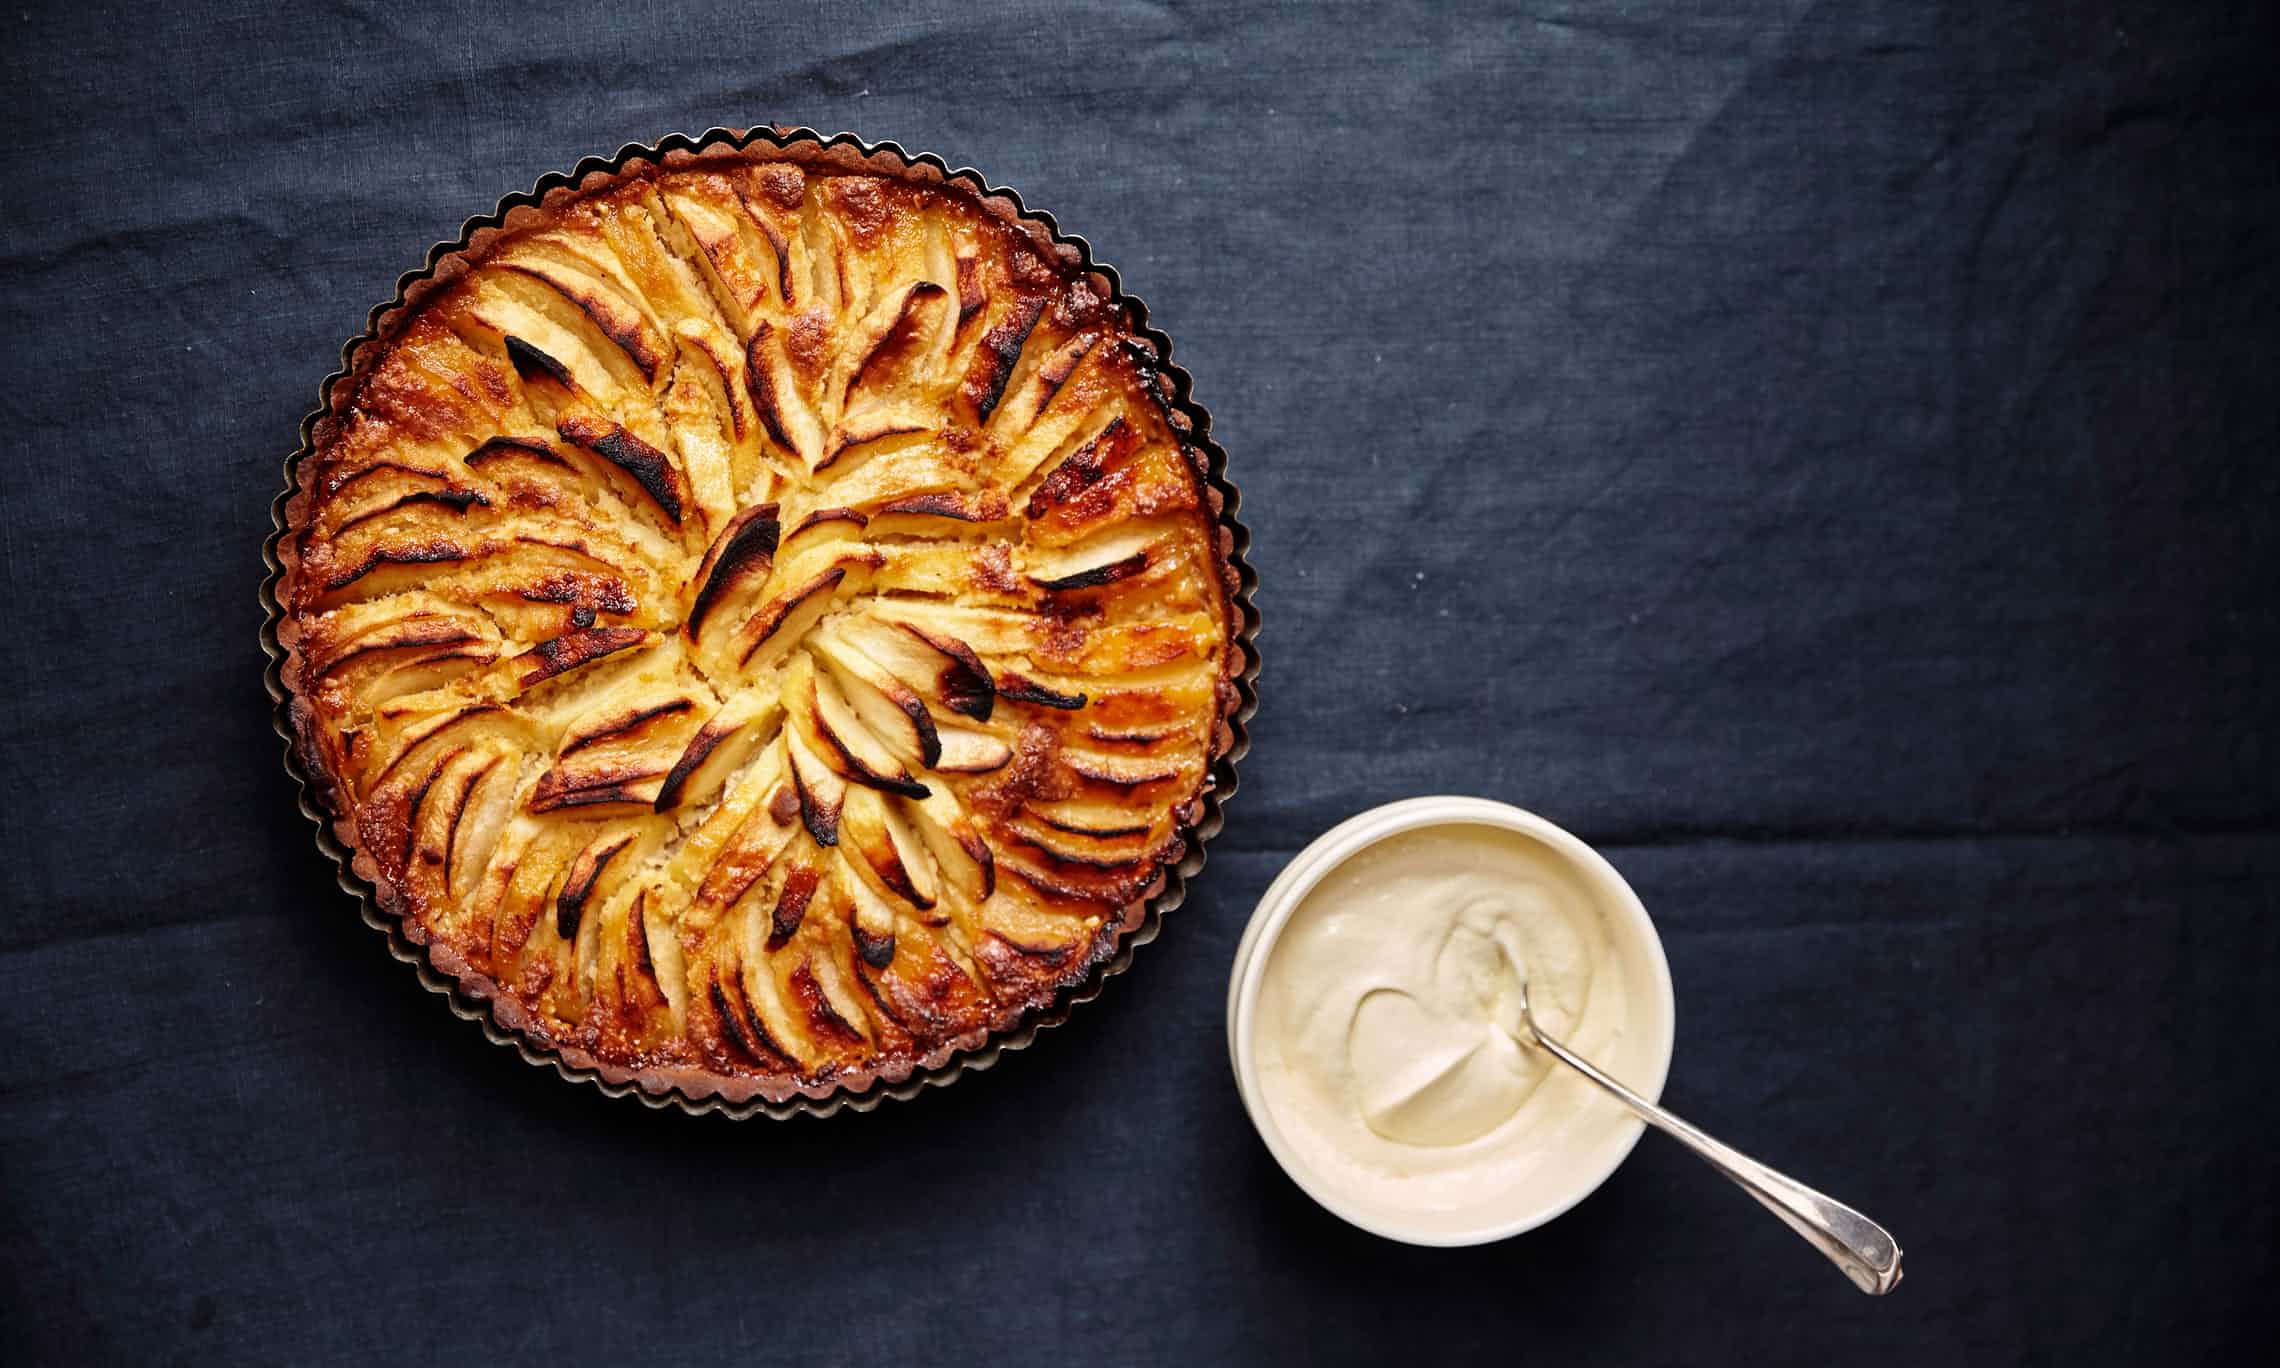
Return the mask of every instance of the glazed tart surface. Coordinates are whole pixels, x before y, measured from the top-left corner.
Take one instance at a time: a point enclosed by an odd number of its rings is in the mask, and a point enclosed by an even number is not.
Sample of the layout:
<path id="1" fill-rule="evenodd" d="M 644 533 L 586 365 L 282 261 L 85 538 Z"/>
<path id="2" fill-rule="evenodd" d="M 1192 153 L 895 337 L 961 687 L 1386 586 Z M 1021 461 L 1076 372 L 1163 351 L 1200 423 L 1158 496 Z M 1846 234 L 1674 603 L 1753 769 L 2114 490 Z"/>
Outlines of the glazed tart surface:
<path id="1" fill-rule="evenodd" d="M 1149 349 L 1086 274 L 958 187 L 798 163 L 759 148 L 591 183 L 485 243 L 399 321 L 301 467 L 280 546 L 283 672 L 297 747 L 380 904 L 509 1030 L 643 1085 L 733 1098 L 814 1096 L 935 1065 L 1049 1005 L 1111 954 L 1191 837 L 1237 702 L 1236 580 L 1201 457 L 1171 419 Z"/>

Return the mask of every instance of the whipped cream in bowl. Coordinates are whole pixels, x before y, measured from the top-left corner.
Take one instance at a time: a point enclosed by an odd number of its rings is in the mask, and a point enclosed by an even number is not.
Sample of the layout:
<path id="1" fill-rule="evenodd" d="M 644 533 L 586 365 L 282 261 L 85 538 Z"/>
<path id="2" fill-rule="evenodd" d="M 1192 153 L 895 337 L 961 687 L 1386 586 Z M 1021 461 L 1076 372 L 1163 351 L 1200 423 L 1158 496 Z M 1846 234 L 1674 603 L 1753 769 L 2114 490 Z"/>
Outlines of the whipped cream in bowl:
<path id="1" fill-rule="evenodd" d="M 1675 1006 L 1666 961 L 1646 910 L 1615 869 L 1576 837 L 1521 809 L 1476 798 L 1413 798 L 1366 812 L 1331 830 L 1298 856 L 1264 895 L 1237 951 L 1229 997 L 1229 1046 L 1242 1099 L 1266 1146 L 1298 1185 L 1332 1213 L 1385 1237 L 1423 1245 L 1467 1245 L 1508 1237 L 1550 1220 L 1596 1189 L 1627 1155 L 1644 1127 L 1616 1102 L 1516 1039 L 1518 978 L 1524 973 L 1537 1022 L 1646 1096 L 1658 1097 L 1669 1066 Z"/>

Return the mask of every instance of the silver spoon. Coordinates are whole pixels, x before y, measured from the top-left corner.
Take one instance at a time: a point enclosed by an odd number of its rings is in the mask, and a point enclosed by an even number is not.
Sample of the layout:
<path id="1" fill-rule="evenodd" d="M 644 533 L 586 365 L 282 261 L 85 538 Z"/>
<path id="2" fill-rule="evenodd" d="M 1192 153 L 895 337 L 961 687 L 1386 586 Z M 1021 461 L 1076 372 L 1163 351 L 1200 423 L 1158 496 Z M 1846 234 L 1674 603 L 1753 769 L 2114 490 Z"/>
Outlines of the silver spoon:
<path id="1" fill-rule="evenodd" d="M 1535 1044 L 1618 1099 L 1645 1121 L 1680 1141 L 1772 1212 L 1839 1267 L 1866 1294 L 1882 1296 L 1902 1281 L 1901 1249 L 1887 1231 L 1852 1208 L 1724 1144 L 1634 1092 L 1541 1030 L 1529 1007 L 1526 977 L 1517 958 L 1508 953 L 1518 984 L 1520 1031 L 1508 1030 L 1522 1045 Z"/>

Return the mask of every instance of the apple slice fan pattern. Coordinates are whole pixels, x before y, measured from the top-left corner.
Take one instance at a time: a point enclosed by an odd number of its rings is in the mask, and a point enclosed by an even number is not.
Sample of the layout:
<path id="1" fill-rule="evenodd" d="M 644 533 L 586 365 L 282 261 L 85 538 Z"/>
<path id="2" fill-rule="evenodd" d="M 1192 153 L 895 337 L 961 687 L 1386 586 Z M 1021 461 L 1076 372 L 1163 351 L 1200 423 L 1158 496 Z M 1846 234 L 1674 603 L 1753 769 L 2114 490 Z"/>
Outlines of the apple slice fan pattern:
<path id="1" fill-rule="evenodd" d="M 279 554 L 283 674 L 298 751 L 382 906 L 507 1029 L 621 1079 L 725 1098 L 814 1096 L 935 1065 L 1048 1003 L 1110 954 L 1192 835 L 1237 703 L 1239 589 L 1203 460 L 1171 422 L 1148 348 L 1081 270 L 958 187 L 794 163 L 761 148 L 614 176 L 493 237 L 404 317 L 302 469 Z"/>

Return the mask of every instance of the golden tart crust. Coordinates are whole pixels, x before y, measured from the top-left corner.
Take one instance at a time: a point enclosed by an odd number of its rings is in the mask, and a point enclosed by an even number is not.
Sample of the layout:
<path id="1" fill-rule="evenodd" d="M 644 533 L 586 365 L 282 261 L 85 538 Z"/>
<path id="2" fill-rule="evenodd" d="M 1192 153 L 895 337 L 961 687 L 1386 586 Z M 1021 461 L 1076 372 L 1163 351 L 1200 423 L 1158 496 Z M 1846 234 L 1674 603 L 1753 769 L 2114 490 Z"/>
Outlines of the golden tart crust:
<path id="1" fill-rule="evenodd" d="M 1047 1008 L 1114 952 L 1191 838 L 1238 700 L 1237 580 L 1203 459 L 1169 417 L 1151 350 L 1085 272 L 957 186 L 788 159 L 759 147 L 594 179 L 438 268 L 437 280 L 361 364 L 298 474 L 280 544 L 279 642 L 296 746 L 382 906 L 507 1029 L 615 1080 L 731 1100 L 827 1095 L 932 1067 Z"/>

